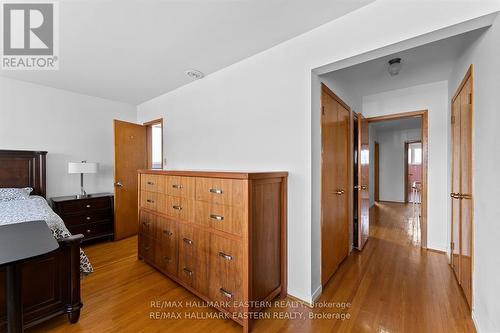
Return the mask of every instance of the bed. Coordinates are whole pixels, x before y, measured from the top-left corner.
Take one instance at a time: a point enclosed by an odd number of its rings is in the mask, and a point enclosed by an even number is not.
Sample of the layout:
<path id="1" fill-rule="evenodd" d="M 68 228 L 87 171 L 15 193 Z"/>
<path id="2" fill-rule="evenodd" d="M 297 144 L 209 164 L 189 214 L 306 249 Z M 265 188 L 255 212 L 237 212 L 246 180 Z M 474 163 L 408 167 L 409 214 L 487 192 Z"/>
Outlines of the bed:
<path id="1" fill-rule="evenodd" d="M 0 150 L 0 187 L 29 187 L 33 188 L 30 198 L 25 200 L 4 202 L 0 203 L 0 224 L 16 223 L 40 219 L 44 220 L 52 231 L 59 244 L 59 249 L 49 254 L 23 264 L 22 272 L 23 276 L 22 284 L 23 292 L 24 328 L 28 328 L 59 315 L 67 314 L 70 322 L 74 324 L 78 321 L 82 304 L 80 294 L 80 274 L 90 272 L 92 268 L 86 257 L 80 249 L 80 242 L 84 235 L 70 235 L 61 219 L 49 208 L 45 200 L 46 192 L 46 152 L 40 151 L 24 151 Z M 0 268 L 0 333 L 6 330 L 5 272 Z"/>

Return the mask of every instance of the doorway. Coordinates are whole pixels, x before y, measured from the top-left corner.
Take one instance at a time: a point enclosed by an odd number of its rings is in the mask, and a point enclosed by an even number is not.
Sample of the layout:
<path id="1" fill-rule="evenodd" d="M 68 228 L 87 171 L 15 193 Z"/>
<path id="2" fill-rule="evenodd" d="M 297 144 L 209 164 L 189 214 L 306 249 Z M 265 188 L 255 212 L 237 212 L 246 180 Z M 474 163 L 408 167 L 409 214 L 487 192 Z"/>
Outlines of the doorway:
<path id="1" fill-rule="evenodd" d="M 420 235 L 420 246 L 427 249 L 427 198 L 428 150 L 428 110 L 422 110 L 420 111 L 408 112 L 367 118 L 368 123 L 372 124 L 387 121 L 410 119 L 419 119 L 421 123 L 420 128 L 420 148 L 421 158 L 420 162 L 421 176 L 421 181 L 419 195 L 419 205 Z M 381 170 L 380 160 L 381 156 L 380 147 L 380 140 L 374 146 L 374 180 L 375 184 L 374 195 L 374 201 L 384 200 L 384 196 L 380 197 L 380 183 L 381 173 L 388 170 Z M 404 165 L 408 165 L 407 149 L 405 148 L 404 156 L 399 157 L 402 159 L 404 158 Z M 406 199 L 407 185 L 401 186 L 401 188 L 404 191 Z M 405 181 L 405 185 L 407 181 L 407 177 L 405 176 Z"/>
<path id="2" fill-rule="evenodd" d="M 421 200 L 420 199 L 421 188 L 422 174 L 422 142 L 418 140 L 415 141 L 409 141 L 405 142 L 405 146 L 404 150 L 405 154 L 404 158 L 405 162 L 405 183 L 404 187 L 405 199 L 405 204 L 410 202 L 419 204 Z"/>

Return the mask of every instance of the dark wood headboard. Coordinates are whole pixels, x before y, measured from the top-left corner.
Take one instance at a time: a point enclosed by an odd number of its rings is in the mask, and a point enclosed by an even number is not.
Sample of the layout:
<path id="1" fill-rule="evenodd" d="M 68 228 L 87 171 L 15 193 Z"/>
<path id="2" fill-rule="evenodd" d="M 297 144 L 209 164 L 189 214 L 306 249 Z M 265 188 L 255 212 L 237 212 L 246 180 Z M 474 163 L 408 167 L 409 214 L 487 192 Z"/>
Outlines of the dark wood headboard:
<path id="1" fill-rule="evenodd" d="M 14 187 L 18 188 L 23 187 L 33 187 L 32 195 L 46 196 L 46 151 L 30 151 L 8 150 L 0 150 L 0 188 L 4 187 Z"/>

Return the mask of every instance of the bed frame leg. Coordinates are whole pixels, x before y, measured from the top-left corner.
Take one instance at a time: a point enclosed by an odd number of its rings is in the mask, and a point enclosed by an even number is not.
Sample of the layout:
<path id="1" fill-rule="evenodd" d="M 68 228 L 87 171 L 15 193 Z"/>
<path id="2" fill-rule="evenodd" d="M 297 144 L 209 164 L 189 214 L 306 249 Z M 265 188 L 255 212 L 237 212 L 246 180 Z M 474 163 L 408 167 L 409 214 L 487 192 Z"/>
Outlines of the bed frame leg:
<path id="1" fill-rule="evenodd" d="M 73 311 L 68 313 L 68 319 L 71 324 L 74 324 L 78 322 L 79 321 L 80 313 L 80 309 Z"/>

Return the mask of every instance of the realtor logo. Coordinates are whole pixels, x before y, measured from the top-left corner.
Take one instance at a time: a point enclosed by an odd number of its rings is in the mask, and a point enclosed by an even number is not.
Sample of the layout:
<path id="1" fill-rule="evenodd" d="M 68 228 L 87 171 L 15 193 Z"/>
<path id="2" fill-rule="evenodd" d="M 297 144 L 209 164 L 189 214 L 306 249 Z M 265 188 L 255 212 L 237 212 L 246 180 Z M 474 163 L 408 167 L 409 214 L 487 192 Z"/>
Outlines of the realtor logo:
<path id="1" fill-rule="evenodd" d="M 56 1 L 30 1 L 29 3 L 16 1 L 3 1 L 1 4 L 2 11 L 1 15 L 2 19 L 2 55 L 1 68 L 5 70 L 58 70 L 58 10 Z"/>

